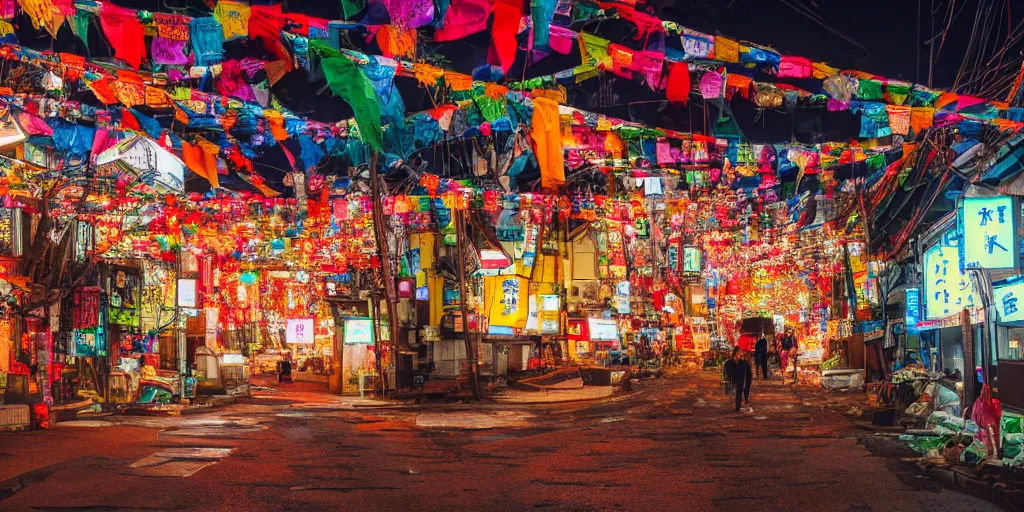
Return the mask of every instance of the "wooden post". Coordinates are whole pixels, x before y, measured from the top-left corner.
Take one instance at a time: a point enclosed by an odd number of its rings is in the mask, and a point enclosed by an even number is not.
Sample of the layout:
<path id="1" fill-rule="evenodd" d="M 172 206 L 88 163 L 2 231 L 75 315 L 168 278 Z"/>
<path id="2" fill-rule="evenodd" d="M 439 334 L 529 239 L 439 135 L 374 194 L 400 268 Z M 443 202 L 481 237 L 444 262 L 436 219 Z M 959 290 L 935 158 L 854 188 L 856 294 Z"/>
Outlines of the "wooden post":
<path id="1" fill-rule="evenodd" d="M 452 212 L 456 230 L 457 254 L 456 261 L 460 290 L 460 308 L 463 319 L 463 331 L 467 358 L 469 363 L 470 383 L 474 399 L 480 399 L 480 393 L 476 352 L 469 330 L 469 319 L 467 301 L 468 296 L 466 282 L 465 267 L 466 263 L 465 256 L 465 210 L 457 209 Z"/>
<path id="2" fill-rule="evenodd" d="M 974 334 L 969 310 L 965 307 L 961 313 L 961 323 L 963 347 L 963 362 L 964 366 L 963 379 L 964 394 L 963 405 L 963 410 L 966 411 L 973 405 L 977 380 L 975 369 L 976 364 L 975 359 Z"/>
<path id="3" fill-rule="evenodd" d="M 393 274 L 391 268 L 391 259 L 386 237 L 385 228 L 386 219 L 384 215 L 381 196 L 380 181 L 377 170 L 378 156 L 375 151 L 371 157 L 370 172 L 374 233 L 380 261 L 380 267 L 386 300 L 389 324 L 390 343 L 392 351 L 392 360 L 395 370 L 397 369 L 398 338 L 397 299 Z M 383 378 L 384 375 L 380 367 L 380 352 L 378 348 L 377 354 L 378 372 L 382 380 L 382 390 L 386 389 L 386 383 Z M 374 310 L 379 310 L 378 302 L 375 298 Z M 374 325 L 378 325 L 378 317 L 374 317 Z"/>

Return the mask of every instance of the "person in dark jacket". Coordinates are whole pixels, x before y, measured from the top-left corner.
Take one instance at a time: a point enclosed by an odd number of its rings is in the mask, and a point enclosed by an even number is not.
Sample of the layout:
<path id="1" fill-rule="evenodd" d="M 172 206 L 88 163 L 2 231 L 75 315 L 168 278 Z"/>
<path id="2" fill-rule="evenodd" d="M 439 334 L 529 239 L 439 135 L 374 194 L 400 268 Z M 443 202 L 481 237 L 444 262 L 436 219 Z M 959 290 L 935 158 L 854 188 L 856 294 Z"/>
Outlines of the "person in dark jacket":
<path id="1" fill-rule="evenodd" d="M 732 383 L 735 389 L 736 411 L 739 412 L 741 405 L 741 401 L 749 403 L 749 394 L 751 383 L 753 376 L 752 367 L 745 354 L 737 350 L 734 353 L 735 366 L 732 371 Z"/>
<path id="2" fill-rule="evenodd" d="M 756 343 L 754 353 L 755 367 L 763 379 L 768 379 L 768 341 L 763 334 Z"/>
<path id="3" fill-rule="evenodd" d="M 730 358 L 723 364 L 723 378 L 725 395 L 728 395 L 732 393 L 734 388 L 733 379 L 733 374 L 734 374 L 737 362 L 737 358 L 740 351 L 740 347 L 735 347 Z"/>
<path id="4" fill-rule="evenodd" d="M 278 373 L 279 383 L 284 381 L 291 382 L 292 364 L 289 358 L 285 358 L 278 363 Z"/>

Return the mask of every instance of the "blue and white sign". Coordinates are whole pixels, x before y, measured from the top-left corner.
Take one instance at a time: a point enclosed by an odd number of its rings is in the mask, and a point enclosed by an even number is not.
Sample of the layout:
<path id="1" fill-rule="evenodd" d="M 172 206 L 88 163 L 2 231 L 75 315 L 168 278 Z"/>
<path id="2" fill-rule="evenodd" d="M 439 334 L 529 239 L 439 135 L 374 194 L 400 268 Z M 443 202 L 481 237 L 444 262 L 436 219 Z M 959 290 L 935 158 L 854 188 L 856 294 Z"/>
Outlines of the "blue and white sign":
<path id="1" fill-rule="evenodd" d="M 960 312 L 965 308 L 973 308 L 981 305 L 980 297 L 972 279 L 960 270 L 958 249 L 955 237 L 943 237 L 944 242 L 937 243 L 924 252 L 924 320 L 938 320 Z"/>
<path id="2" fill-rule="evenodd" d="M 963 246 L 964 256 L 964 268 L 1005 269 L 1017 268 L 1018 256 L 1016 233 L 1017 216 L 1013 198 L 1008 195 L 983 198 L 964 198 L 959 218 L 964 240 Z"/>
<path id="3" fill-rule="evenodd" d="M 921 321 L 920 302 L 920 290 L 917 288 L 906 288 L 905 305 L 906 309 L 905 316 L 905 323 L 907 332 L 914 334 L 918 333 L 917 323 Z"/>
<path id="4" fill-rule="evenodd" d="M 993 284 L 993 302 L 1000 322 L 1017 322 L 1024 321 L 1024 277 L 1019 276 L 1005 281 L 1005 284 Z"/>

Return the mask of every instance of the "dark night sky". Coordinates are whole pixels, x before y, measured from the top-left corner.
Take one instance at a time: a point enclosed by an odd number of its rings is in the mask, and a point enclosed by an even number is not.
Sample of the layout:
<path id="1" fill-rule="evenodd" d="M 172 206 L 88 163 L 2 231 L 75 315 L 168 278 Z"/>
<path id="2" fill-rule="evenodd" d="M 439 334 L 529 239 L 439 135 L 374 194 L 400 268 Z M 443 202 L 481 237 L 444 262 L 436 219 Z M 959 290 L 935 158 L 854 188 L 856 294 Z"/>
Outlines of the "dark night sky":
<path id="1" fill-rule="evenodd" d="M 928 12 L 931 5 L 936 5 L 935 28 L 937 34 L 943 30 L 948 5 L 952 1 L 957 14 L 936 61 L 934 85 L 943 89 L 951 86 L 956 78 L 979 6 L 993 4 L 997 5 L 1002 31 L 998 38 L 1005 38 L 1007 17 L 1016 25 L 1024 18 L 1024 0 L 922 0 L 919 18 L 917 0 L 655 0 L 650 4 L 662 6 L 662 19 L 676 19 L 687 27 L 771 46 L 784 53 L 800 55 L 816 60 L 823 60 L 840 67 L 857 69 L 889 77 L 926 83 L 928 47 L 923 44 L 930 31 Z M 797 9 L 806 5 L 828 25 L 867 49 L 867 52 L 824 28 Z M 921 58 L 920 75 L 916 69 L 917 49 Z M 1020 59 L 1019 43 L 1010 56 Z M 917 39 L 918 21 L 920 20 L 921 38 Z"/>
<path id="2" fill-rule="evenodd" d="M 930 6 L 935 5 L 935 31 L 941 33 L 948 6 L 952 3 L 957 14 L 936 62 L 934 85 L 945 89 L 953 84 L 971 34 L 972 25 L 980 5 L 995 5 L 1002 31 L 998 38 L 1005 38 L 1008 16 L 1014 26 L 1024 18 L 1024 0 L 920 0 L 922 12 L 918 17 L 918 0 L 646 0 L 665 19 L 675 20 L 685 26 L 713 34 L 720 33 L 733 38 L 770 46 L 784 53 L 800 55 L 816 60 L 823 60 L 839 67 L 857 69 L 885 76 L 924 83 L 927 79 L 927 48 L 923 43 L 930 31 L 928 13 Z M 340 19 L 340 1 L 284 0 L 285 9 L 330 19 Z M 202 6 L 203 0 L 115 0 L 116 4 L 128 7 L 166 11 L 165 6 Z M 798 10 L 806 6 L 814 16 L 866 49 L 862 49 L 826 29 Z M 1017 44 L 1010 56 L 1019 60 L 1024 45 Z M 278 3 L 283 0 L 250 0 L 254 4 Z M 921 60 L 920 70 L 915 66 L 919 49 Z M 917 31 L 919 23 L 922 32 L 919 40 Z M 488 37 L 480 41 L 486 48 Z"/>
<path id="3" fill-rule="evenodd" d="M 955 82 L 978 12 L 994 13 L 989 17 L 1002 31 L 990 30 L 992 47 L 1006 39 L 1008 21 L 1014 28 L 1024 17 L 1024 0 L 921 0 L 922 14 L 918 17 L 918 0 L 647 0 L 663 19 L 674 20 L 689 28 L 769 46 L 785 54 L 798 55 L 845 69 L 856 69 L 898 79 L 927 83 L 928 49 L 923 42 L 930 32 L 928 16 L 931 4 L 935 4 L 935 31 L 942 32 L 951 3 L 956 14 L 935 65 L 934 87 L 947 89 Z M 709 133 L 720 112 L 698 101 L 684 106 L 664 103 L 664 93 L 654 92 L 632 80 L 619 80 L 605 76 L 608 80 L 590 80 L 569 89 L 569 104 L 586 110 L 675 130 Z M 859 128 L 858 117 L 847 112 L 823 113 L 818 109 L 797 109 L 792 113 L 758 110 L 747 100 L 732 101 L 733 113 L 745 136 L 754 141 L 794 140 L 807 143 L 854 138 Z M 276 84 L 272 92 L 293 112 L 327 123 L 352 116 L 351 108 L 337 98 L 315 92 L 322 89 L 323 80 L 298 69 Z M 452 43 L 427 44 L 425 51 L 450 56 L 457 70 L 466 73 L 485 61 L 491 34 L 483 32 Z M 32 28 L 26 17 L 20 15 L 18 35 L 23 44 L 40 49 L 86 53 L 84 45 L 65 27 L 56 40 Z M 580 53 L 575 49 L 567 56 L 545 59 L 523 70 L 523 51 L 508 76 L 528 78 L 567 69 L 579 63 Z M 205 0 L 113 0 L 118 6 L 165 11 L 170 7 L 191 7 L 185 13 L 196 17 L 210 14 Z M 340 19 L 339 0 L 284 0 L 286 10 L 329 19 Z M 413 81 L 396 81 L 409 113 L 432 107 L 426 92 Z M 600 23 L 601 37 L 618 38 L 625 45 L 635 27 L 624 21 L 608 21 Z M 258 42 L 231 42 L 226 48 L 230 59 L 261 52 Z M 109 57 L 110 49 L 97 28 L 89 35 L 92 58 Z M 1007 57 L 1012 61 L 1002 74 L 1013 77 L 1019 69 L 1023 44 L 1018 40 Z M 602 99 L 597 87 L 606 81 L 613 85 L 610 102 Z M 375 52 L 364 39 L 356 36 L 353 43 L 359 49 Z M 288 166 L 279 152 L 274 152 L 278 169 Z M 254 4 L 278 3 L 282 0 L 250 0 Z M 276 174 L 263 170 L 272 185 L 276 183 Z M 811 13 L 800 13 L 802 5 L 811 8 Z M 1024 38 L 1024 27 L 1013 32 Z M 822 24 L 832 27 L 839 35 L 823 28 Z"/>

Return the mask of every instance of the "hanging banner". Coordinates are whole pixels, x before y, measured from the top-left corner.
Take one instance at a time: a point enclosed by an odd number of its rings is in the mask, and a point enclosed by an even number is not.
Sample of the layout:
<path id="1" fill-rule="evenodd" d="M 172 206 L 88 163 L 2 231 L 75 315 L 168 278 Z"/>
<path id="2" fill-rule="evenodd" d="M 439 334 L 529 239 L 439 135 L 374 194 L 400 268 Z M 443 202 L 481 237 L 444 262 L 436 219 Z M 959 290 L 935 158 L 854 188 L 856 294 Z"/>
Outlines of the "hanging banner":
<path id="1" fill-rule="evenodd" d="M 1019 253 L 1016 232 L 1017 219 L 1021 215 L 1016 211 L 1014 199 L 1008 195 L 983 198 L 965 198 L 959 211 L 959 225 L 964 238 L 963 251 L 963 268 L 1004 269 L 1017 269 Z"/>
<path id="2" fill-rule="evenodd" d="M 973 308 L 981 304 L 976 287 L 972 279 L 961 271 L 958 264 L 959 256 L 956 237 L 945 234 L 940 241 L 925 251 L 924 258 L 925 295 L 924 300 L 924 320 L 941 319 L 957 313 L 965 308 Z"/>
<path id="3" fill-rule="evenodd" d="M 217 308 L 207 307 L 205 310 L 205 345 L 209 348 L 213 349 L 217 347 L 217 329 L 219 317 L 219 311 Z"/>

